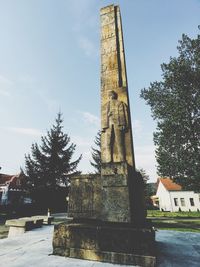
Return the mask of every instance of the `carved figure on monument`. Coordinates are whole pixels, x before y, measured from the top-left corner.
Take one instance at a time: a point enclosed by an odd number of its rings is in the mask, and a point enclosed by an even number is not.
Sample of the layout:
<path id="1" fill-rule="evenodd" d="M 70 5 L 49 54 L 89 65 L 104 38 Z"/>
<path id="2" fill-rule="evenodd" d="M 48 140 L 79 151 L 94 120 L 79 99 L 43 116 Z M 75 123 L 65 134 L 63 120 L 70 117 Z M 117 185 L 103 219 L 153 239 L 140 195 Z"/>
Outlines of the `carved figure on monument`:
<path id="1" fill-rule="evenodd" d="M 116 92 L 112 90 L 113 91 L 109 91 L 109 100 L 106 104 L 105 109 L 105 118 L 103 122 L 102 129 L 102 131 L 105 135 L 105 148 L 106 162 L 114 162 L 113 158 L 114 144 L 116 148 L 118 156 L 118 162 L 124 162 L 125 160 L 125 144 L 124 146 L 125 130 L 126 132 L 128 128 L 127 109 L 126 104 L 123 102 L 118 100 L 118 96 Z"/>

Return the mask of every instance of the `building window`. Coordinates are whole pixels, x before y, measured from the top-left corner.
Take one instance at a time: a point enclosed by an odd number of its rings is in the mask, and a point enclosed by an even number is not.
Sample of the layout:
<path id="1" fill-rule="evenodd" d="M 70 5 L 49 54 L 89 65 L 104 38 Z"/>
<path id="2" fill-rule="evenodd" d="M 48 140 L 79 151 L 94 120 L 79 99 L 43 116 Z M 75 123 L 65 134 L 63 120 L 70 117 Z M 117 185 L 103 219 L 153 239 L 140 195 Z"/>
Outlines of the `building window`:
<path id="1" fill-rule="evenodd" d="M 190 205 L 193 206 L 194 206 L 194 199 L 192 198 L 190 198 Z"/>
<path id="2" fill-rule="evenodd" d="M 174 202 L 175 206 L 178 206 L 178 198 L 174 198 Z"/>
<path id="3" fill-rule="evenodd" d="M 185 206 L 185 199 L 184 198 L 180 198 L 181 206 Z"/>

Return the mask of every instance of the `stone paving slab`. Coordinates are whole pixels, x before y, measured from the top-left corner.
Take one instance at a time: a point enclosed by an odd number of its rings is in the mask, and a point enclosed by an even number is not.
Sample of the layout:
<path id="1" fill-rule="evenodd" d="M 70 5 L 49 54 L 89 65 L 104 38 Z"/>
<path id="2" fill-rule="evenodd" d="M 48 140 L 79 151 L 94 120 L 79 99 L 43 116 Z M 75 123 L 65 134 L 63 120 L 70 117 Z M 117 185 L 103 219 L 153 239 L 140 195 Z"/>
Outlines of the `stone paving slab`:
<path id="1" fill-rule="evenodd" d="M 54 226 L 50 225 L 27 232 L 20 236 L 11 238 L 1 239 L 0 242 L 0 266 L 13 267 L 55 267 L 118 267 L 123 265 L 113 264 L 67 258 L 51 255 L 52 251 L 52 244 L 53 230 Z M 163 230 L 156 233 L 157 245 L 159 254 L 157 267 L 199 267 L 200 257 L 200 233 L 194 233 L 171 231 L 167 231 Z"/>
<path id="2" fill-rule="evenodd" d="M 158 262 L 159 267 L 200 267 L 200 233 L 185 232 L 161 230 L 156 233 L 157 249 L 159 253 Z"/>

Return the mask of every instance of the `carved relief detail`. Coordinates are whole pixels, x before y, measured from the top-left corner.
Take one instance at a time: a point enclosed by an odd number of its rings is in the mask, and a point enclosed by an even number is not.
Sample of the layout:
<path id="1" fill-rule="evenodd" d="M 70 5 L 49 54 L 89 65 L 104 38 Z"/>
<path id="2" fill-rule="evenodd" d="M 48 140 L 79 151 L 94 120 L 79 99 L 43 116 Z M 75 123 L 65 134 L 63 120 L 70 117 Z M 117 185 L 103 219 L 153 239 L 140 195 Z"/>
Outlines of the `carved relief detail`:
<path id="1" fill-rule="evenodd" d="M 69 213 L 92 213 L 94 209 L 93 207 L 94 199 L 94 192 L 93 185 L 87 181 L 81 183 L 81 187 L 79 183 L 78 184 L 74 183 L 73 184 L 71 187 L 70 193 L 69 198 L 70 196 L 70 200 L 68 209 Z"/>
<path id="2" fill-rule="evenodd" d="M 118 161 L 116 162 L 124 162 L 125 160 L 125 133 L 128 129 L 128 124 L 127 107 L 125 103 L 117 99 L 118 97 L 117 93 L 112 90 L 109 93 L 109 100 L 106 104 L 104 108 L 104 118 L 102 122 L 102 131 L 104 135 L 104 144 L 102 144 L 102 145 L 104 149 L 103 154 L 104 152 L 104 162 L 113 162 L 115 161 L 113 156 L 114 150 L 114 144 L 116 148 L 118 156 Z"/>

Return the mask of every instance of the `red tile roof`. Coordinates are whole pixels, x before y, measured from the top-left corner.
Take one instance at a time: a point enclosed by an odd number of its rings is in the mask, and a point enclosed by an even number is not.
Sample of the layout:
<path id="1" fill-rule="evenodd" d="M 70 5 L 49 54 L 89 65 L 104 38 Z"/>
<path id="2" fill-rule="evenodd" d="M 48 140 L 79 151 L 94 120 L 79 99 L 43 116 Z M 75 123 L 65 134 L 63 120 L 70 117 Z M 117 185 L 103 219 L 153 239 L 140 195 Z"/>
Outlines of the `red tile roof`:
<path id="1" fill-rule="evenodd" d="M 25 175 L 20 174 L 14 175 L 0 174 L 0 185 L 9 185 L 10 190 L 12 188 L 16 189 L 21 187 L 21 181 L 23 180 L 24 176 Z"/>
<path id="2" fill-rule="evenodd" d="M 160 181 L 168 191 L 181 191 L 182 189 L 183 188 L 179 185 L 175 183 L 169 178 L 161 178 L 159 179 Z"/>
<path id="3" fill-rule="evenodd" d="M 11 180 L 14 175 L 0 174 L 0 184 L 6 184 L 6 183 L 11 181 Z"/>

